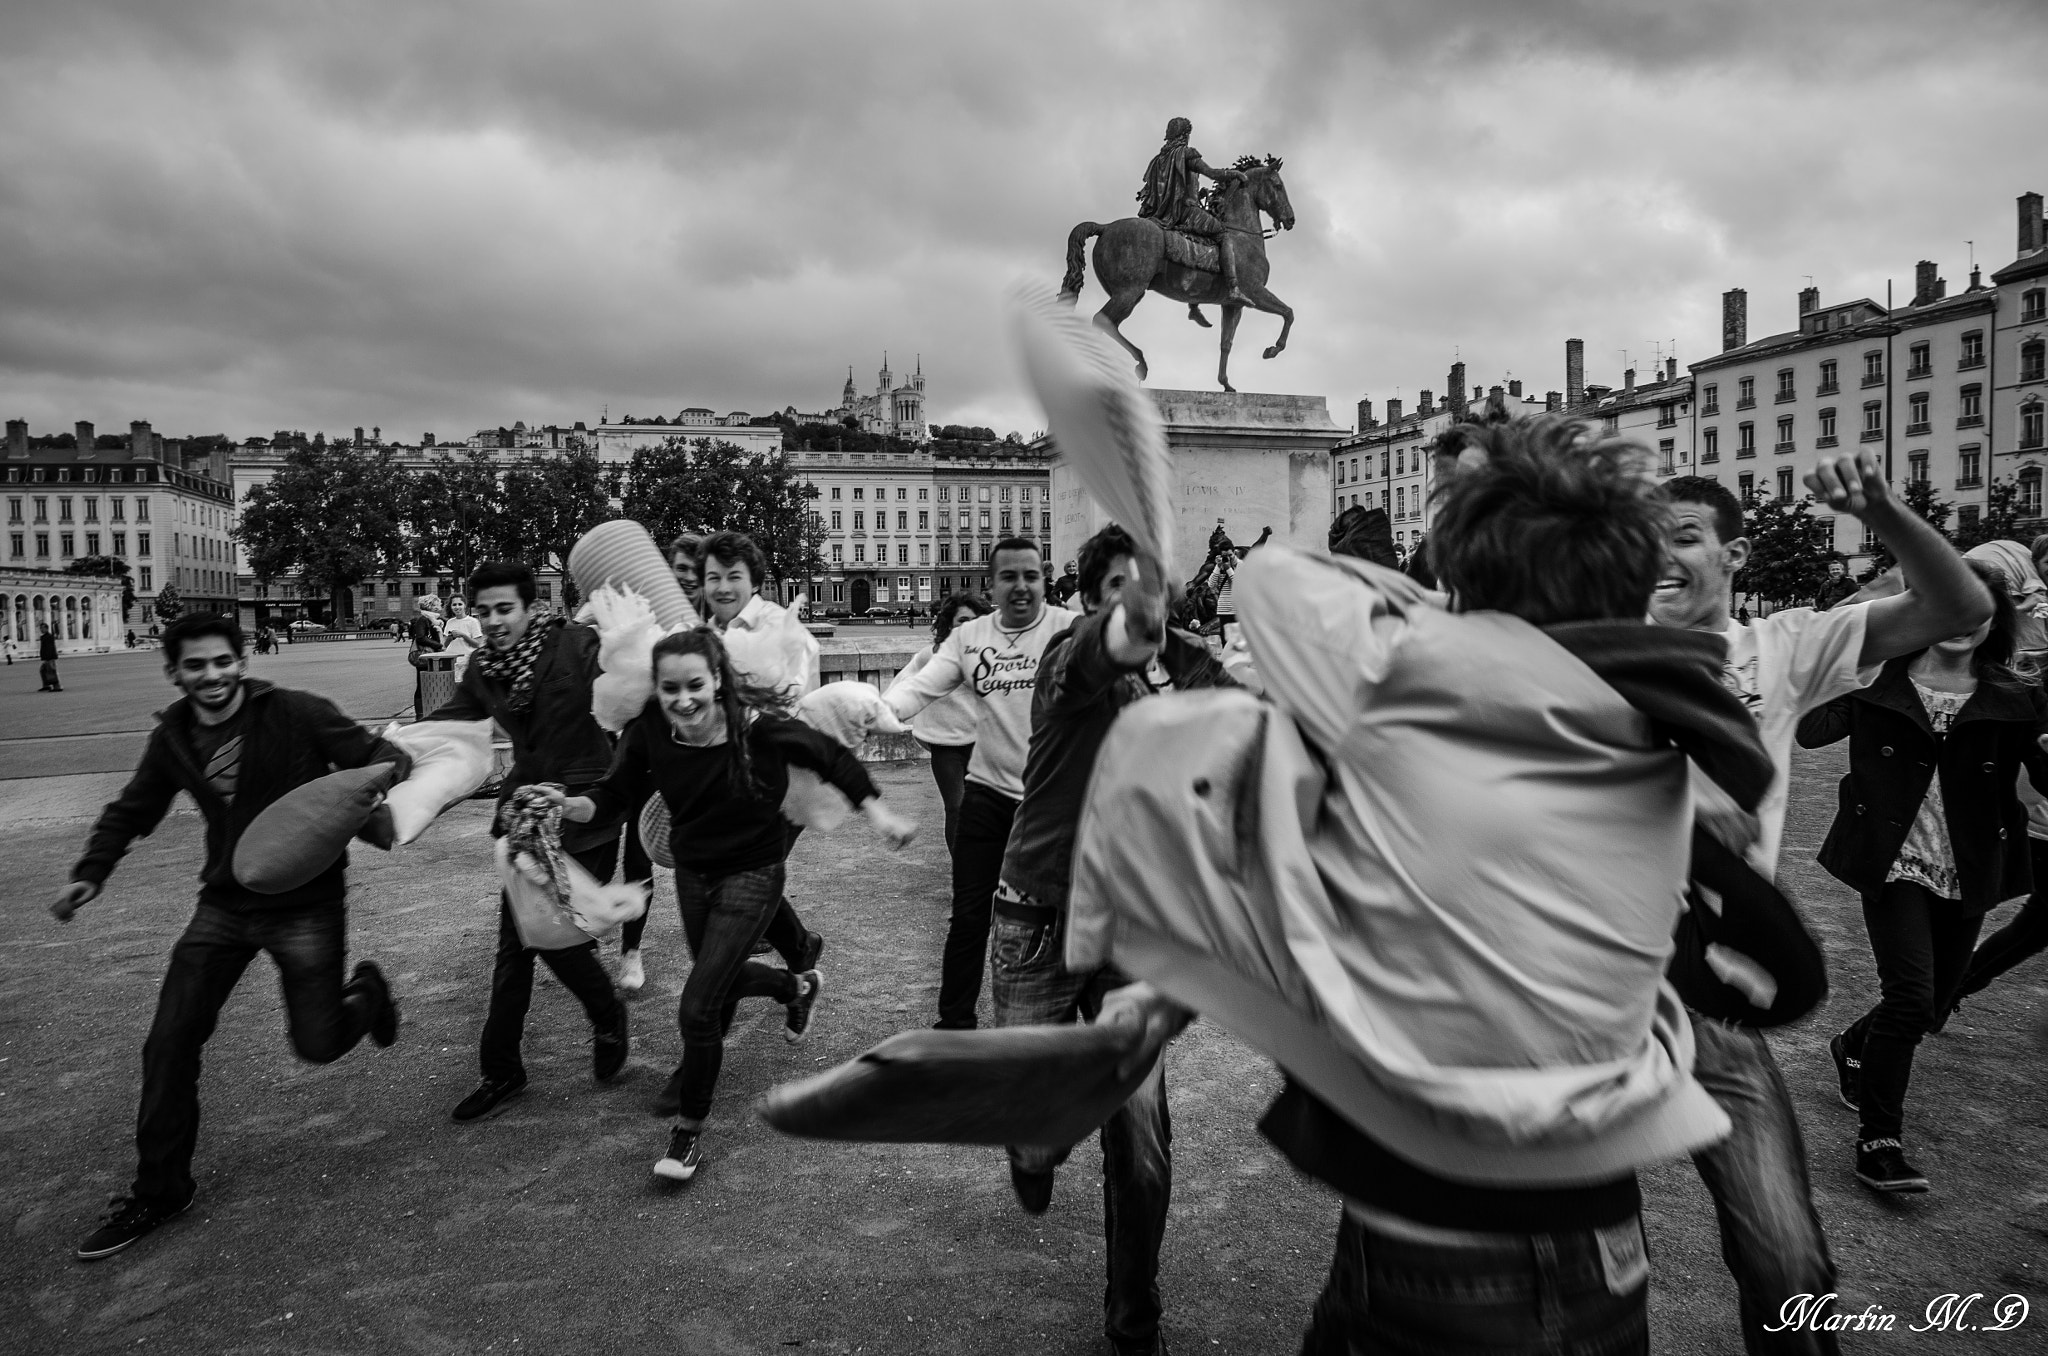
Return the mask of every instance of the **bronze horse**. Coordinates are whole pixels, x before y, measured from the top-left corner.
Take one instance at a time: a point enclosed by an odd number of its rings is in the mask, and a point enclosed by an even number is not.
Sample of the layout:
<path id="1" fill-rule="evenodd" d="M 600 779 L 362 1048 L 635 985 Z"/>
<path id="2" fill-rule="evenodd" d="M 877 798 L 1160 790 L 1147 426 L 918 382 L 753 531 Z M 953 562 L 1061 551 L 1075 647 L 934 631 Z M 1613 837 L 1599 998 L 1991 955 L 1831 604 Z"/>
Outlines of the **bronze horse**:
<path id="1" fill-rule="evenodd" d="M 1224 390 L 1235 391 L 1227 376 L 1228 359 L 1243 306 L 1226 303 L 1221 273 L 1174 262 L 1167 258 L 1165 230 L 1152 219 L 1130 217 L 1107 224 L 1081 222 L 1070 232 L 1062 296 L 1076 300 L 1085 280 L 1083 252 L 1087 239 L 1099 237 L 1092 253 L 1096 277 L 1110 296 L 1094 319 L 1136 360 L 1140 380 L 1149 372 L 1143 352 L 1122 335 L 1119 328 L 1148 290 L 1189 305 L 1191 319 L 1207 327 L 1198 307 L 1211 303 L 1223 306 L 1218 379 Z M 1236 164 L 1245 179 L 1218 187 L 1208 201 L 1211 212 L 1241 238 L 1237 242 L 1240 290 L 1255 309 L 1282 317 L 1280 337 L 1262 355 L 1269 360 L 1284 350 L 1293 319 L 1293 310 L 1266 288 L 1270 268 L 1264 246 L 1261 211 L 1270 216 L 1278 229 L 1292 229 L 1296 221 L 1280 173 L 1282 160 L 1270 156 L 1262 163 L 1247 157 Z"/>

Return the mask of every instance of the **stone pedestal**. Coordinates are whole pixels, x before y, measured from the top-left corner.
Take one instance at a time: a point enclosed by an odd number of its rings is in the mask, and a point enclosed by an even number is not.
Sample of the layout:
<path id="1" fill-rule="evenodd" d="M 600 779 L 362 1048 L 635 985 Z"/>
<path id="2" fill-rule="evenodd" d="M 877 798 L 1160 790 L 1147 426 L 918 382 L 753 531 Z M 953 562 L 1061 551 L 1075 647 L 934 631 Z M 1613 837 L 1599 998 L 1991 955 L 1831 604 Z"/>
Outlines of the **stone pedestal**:
<path id="1" fill-rule="evenodd" d="M 1330 449 L 1350 432 L 1332 421 L 1324 396 L 1163 390 L 1152 391 L 1162 415 L 1174 461 L 1174 490 L 1177 509 L 1175 579 L 1191 579 L 1206 558 L 1208 539 L 1220 521 L 1238 546 L 1251 545 L 1269 525 L 1273 541 L 1317 549 L 1326 548 L 1331 512 Z M 1081 543 L 1103 525 L 1103 515 L 1055 447 L 1050 489 L 1053 500 L 1053 556 L 1047 572 L 1054 575 L 1074 558 Z"/>

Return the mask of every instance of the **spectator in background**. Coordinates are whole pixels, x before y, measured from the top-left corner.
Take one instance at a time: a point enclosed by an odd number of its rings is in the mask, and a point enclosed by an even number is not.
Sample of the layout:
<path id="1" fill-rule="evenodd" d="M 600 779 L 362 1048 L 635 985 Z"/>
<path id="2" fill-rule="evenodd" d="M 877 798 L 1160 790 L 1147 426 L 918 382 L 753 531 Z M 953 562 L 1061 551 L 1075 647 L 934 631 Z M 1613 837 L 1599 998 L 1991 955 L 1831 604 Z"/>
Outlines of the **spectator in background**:
<path id="1" fill-rule="evenodd" d="M 40 675 L 43 686 L 38 690 L 48 692 L 62 692 L 62 688 L 57 669 L 58 651 L 57 640 L 52 629 L 45 625 L 39 641 Z"/>
<path id="2" fill-rule="evenodd" d="M 972 696 L 963 690 L 957 690 L 920 711 L 912 722 L 912 732 L 930 755 L 933 776 L 945 809 L 945 840 L 950 855 L 955 843 L 959 810 L 964 793 L 966 771 L 973 753 L 979 710 Z M 990 613 L 990 606 L 979 595 L 964 590 L 953 593 L 941 603 L 935 613 L 932 643 L 919 650 L 891 682 L 887 692 L 894 693 L 930 663 L 955 627 Z"/>
<path id="3" fill-rule="evenodd" d="M 1830 562 L 1828 577 L 1817 592 L 1814 604 L 1816 610 L 1827 611 L 1852 597 L 1860 587 L 1848 574 L 1844 562 L 1837 560 Z"/>
<path id="4" fill-rule="evenodd" d="M 410 659 L 415 667 L 422 667 L 423 656 L 439 652 L 443 647 L 443 623 L 439 598 L 433 594 L 418 598 L 416 614 L 408 629 L 411 645 Z"/>
<path id="5" fill-rule="evenodd" d="M 1054 603 L 1064 606 L 1079 590 L 1079 580 L 1074 561 L 1069 561 L 1064 565 L 1062 574 L 1049 591 Z"/>

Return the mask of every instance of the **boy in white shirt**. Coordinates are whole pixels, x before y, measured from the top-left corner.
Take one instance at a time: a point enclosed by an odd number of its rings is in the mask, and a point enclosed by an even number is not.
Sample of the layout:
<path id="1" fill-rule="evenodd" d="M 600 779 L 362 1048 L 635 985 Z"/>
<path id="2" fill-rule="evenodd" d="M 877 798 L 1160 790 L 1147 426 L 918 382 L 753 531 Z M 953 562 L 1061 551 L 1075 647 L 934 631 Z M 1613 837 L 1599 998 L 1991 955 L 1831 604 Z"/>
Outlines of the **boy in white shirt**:
<path id="1" fill-rule="evenodd" d="M 1872 681 L 1884 661 L 1971 628 L 1990 615 L 1991 601 L 1973 573 L 1945 539 L 1893 496 L 1873 453 L 1825 455 L 1805 483 L 1831 510 L 1861 519 L 1897 557 L 1912 587 L 1898 596 L 1831 609 L 1787 608 L 1742 624 L 1731 616 L 1732 579 L 1750 556 L 1739 503 L 1728 489 L 1708 477 L 1680 477 L 1662 486 L 1674 512 L 1664 574 L 1652 596 L 1651 617 L 1657 624 L 1725 634 L 1729 645 L 1723 681 L 1755 714 L 1777 775 L 1761 805 L 1748 860 L 1766 878 L 1774 877 L 1786 807 L 1790 753 L 1798 720 L 1810 710 Z M 1727 1140 L 1694 1156 L 1720 1217 L 1724 1258 L 1737 1280 L 1745 1347 L 1750 1353 L 1836 1351 L 1834 1335 L 1781 1324 L 1782 1307 L 1796 1296 L 1828 1294 L 1835 1274 L 1811 1196 L 1802 1138 L 1780 1072 L 1759 1030 L 1693 1015 L 1697 1077 L 1728 1113 L 1735 1127 Z"/>
<path id="2" fill-rule="evenodd" d="M 955 627 L 928 665 L 884 696 L 898 719 L 907 722 L 927 705 L 957 690 L 971 692 L 979 710 L 974 751 L 967 772 L 952 860 L 953 904 L 943 957 L 938 1029 L 975 1029 L 994 897 L 1012 824 L 1022 795 L 1038 663 L 1047 645 L 1081 615 L 1047 603 L 1042 558 L 1037 544 L 1019 537 L 997 541 L 989 556 L 997 611 Z"/>

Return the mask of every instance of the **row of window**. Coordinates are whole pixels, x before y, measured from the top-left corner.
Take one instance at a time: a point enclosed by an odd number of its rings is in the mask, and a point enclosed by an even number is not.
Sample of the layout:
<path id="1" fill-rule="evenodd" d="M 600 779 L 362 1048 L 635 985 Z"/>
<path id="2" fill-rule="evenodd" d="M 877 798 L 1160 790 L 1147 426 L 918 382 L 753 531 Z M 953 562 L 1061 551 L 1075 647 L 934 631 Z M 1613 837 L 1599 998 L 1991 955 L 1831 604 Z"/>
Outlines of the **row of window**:
<path id="1" fill-rule="evenodd" d="M 69 531 L 56 533 L 57 555 L 67 560 L 80 556 L 97 556 L 102 554 L 102 533 L 95 531 L 83 532 L 84 552 L 76 550 L 80 534 Z M 17 531 L 9 533 L 9 552 L 11 559 L 26 559 L 30 534 Z M 106 554 L 126 558 L 128 533 L 115 530 L 104 539 L 108 544 Z M 52 534 L 48 532 L 32 533 L 35 558 L 46 559 L 51 557 Z M 138 531 L 135 535 L 136 555 L 151 555 L 151 533 Z"/>
<path id="2" fill-rule="evenodd" d="M 23 523 L 25 508 L 32 510 L 34 523 L 45 523 L 49 521 L 51 498 L 46 496 L 11 496 L 7 497 L 8 519 L 10 523 Z M 74 522 L 74 499 L 69 496 L 59 496 L 55 499 L 58 523 Z M 116 496 L 108 499 L 108 520 L 112 522 L 126 522 L 127 499 Z M 82 500 L 83 521 L 89 523 L 100 522 L 100 499 L 95 495 Z M 135 522 L 150 522 L 150 499 L 139 495 L 135 500 Z"/>
<path id="3" fill-rule="evenodd" d="M 1391 520 L 1400 521 L 1423 516 L 1426 500 L 1423 487 L 1414 487 L 1412 501 L 1407 487 L 1397 487 L 1390 492 L 1383 489 L 1378 491 L 1368 490 L 1352 494 L 1348 501 L 1340 495 L 1337 502 L 1340 509 L 1347 506 L 1362 506 L 1366 508 L 1385 508 Z"/>
<path id="4" fill-rule="evenodd" d="M 1026 504 L 1034 503 L 1034 491 L 1032 487 L 992 486 L 960 486 L 959 491 L 959 503 L 972 503 L 971 496 L 978 492 L 979 501 L 983 503 L 997 502 L 1011 503 L 1014 488 L 1019 502 Z M 937 501 L 950 503 L 953 486 L 940 485 L 937 489 Z M 843 486 L 829 486 L 827 498 L 832 501 L 841 501 Z M 901 503 L 909 500 L 909 487 L 898 486 L 895 490 L 895 499 Z M 866 487 L 851 487 L 851 498 L 854 502 L 866 499 Z M 877 486 L 874 492 L 873 500 L 882 501 L 888 499 L 888 487 Z M 918 487 L 915 498 L 920 502 L 926 502 L 930 492 L 928 487 Z"/>
<path id="5" fill-rule="evenodd" d="M 886 565 L 890 563 L 888 543 L 876 543 L 874 560 L 869 562 L 866 543 L 853 543 L 851 550 L 851 563 L 855 565 Z M 961 542 L 958 563 L 965 565 L 984 559 L 987 552 L 987 543 L 978 552 L 969 543 Z M 948 565 L 955 564 L 954 545 L 950 542 L 941 541 L 937 548 L 937 564 Z M 834 566 L 848 563 L 845 545 L 834 543 L 829 548 L 829 560 Z M 895 548 L 895 565 L 911 565 L 911 546 L 907 543 L 898 543 Z M 916 548 L 918 565 L 925 566 L 932 564 L 932 546 L 928 543 L 919 543 Z M 1048 560 L 1051 555 L 1051 543 L 1044 543 L 1042 553 Z"/>
<path id="6" fill-rule="evenodd" d="M 153 466 L 106 467 L 106 483 L 150 483 L 158 480 L 157 468 Z M 93 467 L 76 468 L 79 473 L 75 478 L 71 467 L 57 467 L 54 483 L 99 483 L 101 468 Z M 7 467 L 5 479 L 9 483 L 44 483 L 50 479 L 47 474 L 48 468 L 39 466 L 30 468 Z"/>
<path id="7" fill-rule="evenodd" d="M 2048 342 L 2036 339 L 2023 343 L 2020 352 L 2019 381 L 2048 380 Z M 1960 336 L 1957 370 L 1979 369 L 1985 365 L 1984 332 L 1972 331 Z M 1934 372 L 1931 340 L 1909 346 L 1908 380 L 1930 377 Z M 1885 377 L 1884 353 L 1880 348 L 1863 354 L 1863 387 L 1882 385 Z M 1822 397 L 1840 391 L 1838 360 L 1828 359 L 1820 362 L 1820 382 L 1814 394 Z M 1787 367 L 1778 370 L 1775 403 L 1786 403 L 1797 399 L 1795 369 Z M 1743 377 L 1739 379 L 1736 409 L 1749 409 L 1756 404 L 1756 377 Z M 1701 389 L 1702 414 L 1709 416 L 1719 413 L 1719 384 L 1707 384 Z M 2038 305 L 2031 316 L 2023 311 L 2022 320 L 2043 318 Z M 2028 298 L 2039 298 L 2040 291 L 2027 293 Z M 1979 387 L 1964 387 L 1964 391 L 1980 391 Z M 1924 395 L 1914 397 L 1924 402 Z"/>
<path id="8" fill-rule="evenodd" d="M 2020 407 L 2017 447 L 2022 450 L 2040 449 L 2048 445 L 2048 429 L 2044 429 L 2044 403 L 2038 399 L 2030 399 Z M 1983 421 L 1981 386 L 1972 385 L 1962 389 L 1956 428 L 1982 427 Z M 1881 441 L 1884 433 L 1882 401 L 1865 402 L 1860 441 Z M 1931 432 L 1926 394 L 1917 392 L 1909 401 L 1908 437 Z M 1819 411 L 1817 447 L 1826 448 L 1838 445 L 1837 410 L 1829 408 Z M 1795 417 L 1787 415 L 1777 418 L 1775 452 L 1786 453 L 1795 450 Z M 1736 425 L 1736 456 L 1756 456 L 1756 426 L 1749 421 Z M 1720 428 L 1710 427 L 1702 430 L 1701 463 L 1713 463 L 1720 459 Z"/>
<path id="9" fill-rule="evenodd" d="M 1008 508 L 994 512 L 999 527 L 991 529 L 992 510 L 980 509 L 978 515 L 979 531 L 999 530 L 1006 532 L 1013 531 L 1013 511 Z M 889 531 L 888 510 L 875 510 L 873 516 L 874 531 Z M 916 513 L 916 531 L 931 531 L 931 511 L 919 509 Z M 828 515 L 829 530 L 836 532 L 845 530 L 842 510 L 831 510 Z M 867 516 L 864 510 L 852 510 L 851 527 L 853 531 L 866 531 Z M 895 531 L 910 531 L 910 511 L 900 509 L 896 512 Z M 938 530 L 944 532 L 953 530 L 950 510 L 938 510 Z M 1015 519 L 1021 530 L 1030 531 L 1031 512 L 1024 510 L 1016 512 Z M 973 510 L 962 509 L 960 513 L 959 531 L 969 531 L 976 525 L 969 520 Z M 1045 508 L 1038 513 L 1040 531 L 1051 531 L 1051 511 Z"/>
<path id="10" fill-rule="evenodd" d="M 1424 449 L 1419 446 L 1412 449 L 1400 448 L 1377 455 L 1369 453 L 1348 458 L 1348 482 L 1346 477 L 1347 461 L 1341 457 L 1336 464 L 1336 484 L 1356 483 L 1363 479 L 1374 479 L 1386 476 L 1407 474 L 1411 467 L 1410 454 L 1412 450 L 1412 469 L 1420 473 L 1424 463 Z"/>
<path id="11" fill-rule="evenodd" d="M 1982 455 L 1980 446 L 1970 445 L 1958 450 L 1956 488 L 1969 489 L 1982 487 Z M 1907 453 L 1908 483 L 1926 485 L 1930 479 L 1930 453 L 1926 450 L 1914 450 Z"/>

